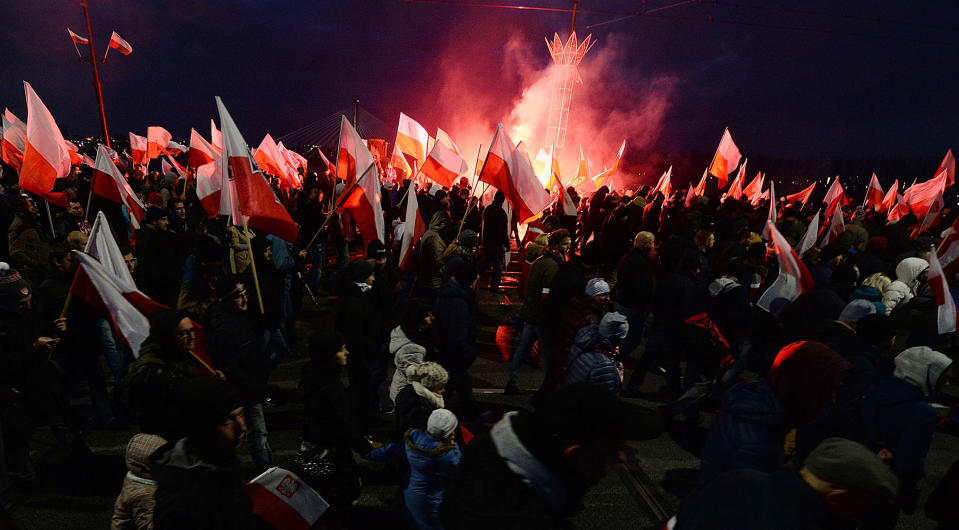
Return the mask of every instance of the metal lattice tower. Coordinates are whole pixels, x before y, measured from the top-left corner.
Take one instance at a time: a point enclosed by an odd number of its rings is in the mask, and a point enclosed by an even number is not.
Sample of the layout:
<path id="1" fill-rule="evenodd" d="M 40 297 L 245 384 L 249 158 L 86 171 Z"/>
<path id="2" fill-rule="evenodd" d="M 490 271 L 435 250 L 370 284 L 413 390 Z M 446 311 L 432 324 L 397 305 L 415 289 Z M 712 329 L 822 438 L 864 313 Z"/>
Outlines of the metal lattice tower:
<path id="1" fill-rule="evenodd" d="M 552 42 L 546 39 L 547 46 L 553 59 L 555 65 L 561 69 L 557 82 L 551 93 L 546 135 L 546 145 L 559 149 L 564 146 L 574 84 L 583 84 L 577 68 L 585 55 L 591 49 L 595 42 L 591 40 L 591 35 L 587 36 L 582 43 L 578 43 L 576 33 L 572 31 L 569 38 L 564 45 L 558 34 L 554 34 L 554 38 Z"/>

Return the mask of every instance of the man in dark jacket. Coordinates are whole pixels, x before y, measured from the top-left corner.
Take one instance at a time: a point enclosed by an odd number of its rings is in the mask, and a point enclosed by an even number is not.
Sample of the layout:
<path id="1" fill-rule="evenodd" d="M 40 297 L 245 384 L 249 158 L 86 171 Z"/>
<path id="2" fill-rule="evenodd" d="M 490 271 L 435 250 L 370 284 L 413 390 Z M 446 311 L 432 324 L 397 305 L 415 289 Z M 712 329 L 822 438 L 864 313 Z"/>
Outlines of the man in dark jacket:
<path id="1" fill-rule="evenodd" d="M 536 530 L 573 528 L 569 519 L 583 508 L 583 496 L 616 464 L 625 461 L 624 440 L 648 437 L 656 429 L 642 423 L 642 418 L 604 389 L 579 382 L 562 388 L 547 396 L 543 405 L 534 412 L 510 412 L 494 425 L 489 434 L 481 435 L 465 448 L 459 469 L 446 490 L 440 512 L 444 526 L 449 529 L 513 529 Z"/>
<path id="2" fill-rule="evenodd" d="M 168 231 L 168 215 L 166 210 L 156 207 L 147 208 L 143 226 L 137 233 L 135 251 L 138 262 L 139 277 L 136 282 L 150 298 L 169 307 L 175 306 L 179 289 L 180 269 L 177 262 L 177 254 L 175 250 L 175 236 Z"/>
<path id="3" fill-rule="evenodd" d="M 374 269 L 368 260 L 359 258 L 351 261 L 347 268 L 345 285 L 338 301 L 339 311 L 336 322 L 337 328 L 344 335 L 351 358 L 347 370 L 349 377 L 352 404 L 357 425 L 364 433 L 371 426 L 379 399 L 372 387 L 372 367 L 376 357 L 381 351 L 383 324 L 373 296 Z"/>
<path id="4" fill-rule="evenodd" d="M 494 196 L 493 202 L 486 208 L 483 214 L 483 236 L 482 240 L 485 256 L 479 268 L 480 273 L 484 272 L 488 267 L 492 266 L 492 272 L 490 286 L 490 291 L 501 295 L 504 291 L 499 287 L 504 267 L 504 254 L 509 249 L 508 232 L 508 220 L 503 206 L 505 199 L 505 194 L 499 189 Z"/>
<path id="5" fill-rule="evenodd" d="M 655 237 L 650 231 L 637 233 L 634 239 L 633 249 L 624 256 L 618 265 L 616 283 L 611 295 L 616 311 L 626 316 L 629 321 L 629 332 L 620 349 L 624 355 L 629 355 L 641 342 L 654 286 L 653 269 L 650 258 L 655 242 Z"/>
<path id="6" fill-rule="evenodd" d="M 261 472 L 272 465 L 272 454 L 267 437 L 267 430 L 263 410 L 267 379 L 267 357 L 260 327 L 249 318 L 247 289 L 237 278 L 227 276 L 218 281 L 216 289 L 220 299 L 207 310 L 207 340 L 214 367 L 222 371 L 229 381 L 235 385 L 242 393 L 249 429 L 247 437 L 250 452 L 257 470 Z"/>
<path id="7" fill-rule="evenodd" d="M 470 419 L 475 416 L 475 409 L 472 398 L 472 385 L 468 371 L 476 357 L 476 317 L 480 312 L 471 290 L 476 274 L 471 264 L 464 260 L 452 260 L 447 263 L 446 277 L 438 292 L 433 308 L 433 314 L 436 319 L 432 328 L 436 336 L 437 360 L 449 373 L 446 397 L 448 408 L 454 411 L 458 417 Z"/>

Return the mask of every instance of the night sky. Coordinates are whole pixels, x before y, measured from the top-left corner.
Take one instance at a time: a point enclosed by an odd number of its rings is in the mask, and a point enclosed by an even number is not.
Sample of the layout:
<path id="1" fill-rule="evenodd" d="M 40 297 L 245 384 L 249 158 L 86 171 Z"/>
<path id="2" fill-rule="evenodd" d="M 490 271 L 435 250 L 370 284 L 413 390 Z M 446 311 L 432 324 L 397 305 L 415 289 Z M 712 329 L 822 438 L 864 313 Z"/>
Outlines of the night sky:
<path id="1" fill-rule="evenodd" d="M 267 131 L 278 137 L 351 106 L 354 99 L 393 128 L 400 110 L 410 114 L 431 130 L 443 126 L 463 145 L 469 119 L 491 130 L 497 121 L 506 120 L 525 87 L 550 60 L 542 38 L 568 32 L 569 14 L 379 0 L 342 1 L 222 1 L 90 0 L 96 48 L 101 57 L 112 29 L 131 42 L 134 54 L 124 57 L 112 50 L 101 72 L 110 135 L 123 138 L 131 130 L 143 135 L 148 125 L 165 125 L 180 142 L 188 139 L 190 126 L 209 136 L 209 119 L 215 116 L 214 94 L 222 96 L 249 144 L 256 145 Z M 940 158 L 948 147 L 959 149 L 959 4 L 952 1 L 913 3 L 882 1 L 840 2 L 749 0 L 764 8 L 693 4 L 660 11 L 661 18 L 641 17 L 589 29 L 585 27 L 615 18 L 613 14 L 583 13 L 577 19 L 578 33 L 591 32 L 599 43 L 587 58 L 602 57 L 603 67 L 583 71 L 587 87 L 577 87 L 575 103 L 612 116 L 632 113 L 646 121 L 626 122 L 632 147 L 668 153 L 712 150 L 727 125 L 746 156 L 799 157 L 812 154 Z M 65 0 L 3 1 L 0 5 L 0 102 L 25 120 L 22 80 L 28 80 L 52 111 L 66 137 L 99 134 L 89 65 L 80 63 L 65 28 L 87 35 L 80 4 Z M 582 0 L 582 10 L 624 12 L 640 8 L 641 2 Z M 573 2 L 552 0 L 506 3 L 566 8 Z M 790 11 L 790 8 L 836 14 L 829 17 Z M 817 31 L 800 31 L 769 26 L 808 27 Z M 649 0 L 649 9 L 673 3 Z"/>

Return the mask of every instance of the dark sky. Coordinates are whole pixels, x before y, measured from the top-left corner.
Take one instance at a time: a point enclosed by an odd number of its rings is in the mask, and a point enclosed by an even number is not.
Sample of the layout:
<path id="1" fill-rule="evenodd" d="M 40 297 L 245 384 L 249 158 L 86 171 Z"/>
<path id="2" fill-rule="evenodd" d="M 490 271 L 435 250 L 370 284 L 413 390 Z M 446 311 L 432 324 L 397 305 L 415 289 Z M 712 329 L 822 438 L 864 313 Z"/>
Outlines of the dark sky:
<path id="1" fill-rule="evenodd" d="M 111 30 L 117 30 L 135 49 L 126 58 L 112 51 L 101 71 L 110 134 L 123 137 L 130 129 L 144 135 L 147 125 L 164 125 L 182 142 L 192 126 L 208 136 L 210 118 L 215 116 L 214 95 L 221 95 L 248 142 L 255 146 L 266 131 L 280 136 L 352 105 L 353 98 L 393 127 L 399 110 L 415 116 L 429 128 L 451 128 L 450 109 L 470 108 L 490 128 L 507 115 L 529 80 L 529 70 L 543 69 L 550 61 L 542 40 L 556 31 L 566 35 L 570 17 L 565 14 L 379 0 L 329 1 L 206 0 L 202 1 L 91 0 L 95 44 L 101 57 Z M 692 4 L 659 12 L 666 18 L 640 17 L 586 30 L 585 26 L 613 19 L 614 15 L 583 13 L 577 20 L 577 29 L 598 38 L 597 50 L 616 46 L 616 56 L 600 74 L 604 80 L 585 79 L 591 87 L 615 81 L 616 94 L 576 93 L 610 114 L 628 112 L 659 90 L 661 115 L 642 131 L 645 147 L 666 152 L 710 151 L 727 125 L 745 154 L 787 157 L 824 153 L 851 156 L 895 155 L 940 158 L 948 147 L 959 148 L 959 3 L 944 0 L 927 2 L 855 1 L 851 2 L 751 0 L 753 7 Z M 99 133 L 89 65 L 79 63 L 65 28 L 87 35 L 79 3 L 65 0 L 0 1 L 0 102 L 25 119 L 22 79 L 31 82 L 68 137 Z M 581 0 L 580 9 L 615 12 L 637 9 L 641 2 Z M 530 0 L 522 4 L 566 8 L 572 1 Z M 819 31 L 798 31 L 767 26 L 808 27 Z M 832 13 L 838 16 L 799 13 L 788 9 Z M 672 2 L 649 0 L 650 9 Z M 735 24 L 704 22 L 707 17 Z"/>

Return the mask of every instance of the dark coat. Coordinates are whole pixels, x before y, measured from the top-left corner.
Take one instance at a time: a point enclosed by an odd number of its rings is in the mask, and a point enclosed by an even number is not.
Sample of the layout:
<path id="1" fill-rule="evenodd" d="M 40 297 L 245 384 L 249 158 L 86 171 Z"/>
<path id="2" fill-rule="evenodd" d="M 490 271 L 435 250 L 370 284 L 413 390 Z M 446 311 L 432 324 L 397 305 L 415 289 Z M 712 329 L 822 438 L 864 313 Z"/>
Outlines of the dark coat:
<path id="1" fill-rule="evenodd" d="M 151 298 L 166 305 L 171 306 L 175 305 L 181 272 L 176 251 L 176 236 L 168 231 L 153 230 L 146 228 L 138 230 L 135 251 L 138 262 L 137 271 L 137 285 Z"/>
<path id="2" fill-rule="evenodd" d="M 566 374 L 566 383 L 586 382 L 606 389 L 614 394 L 618 394 L 622 384 L 616 363 L 611 357 L 615 352 L 615 348 L 608 339 L 600 335 L 596 323 L 580 329 L 576 336 L 569 358 Z"/>
<path id="3" fill-rule="evenodd" d="M 315 361 L 310 361 L 304 367 L 298 391 L 305 408 L 304 433 L 305 440 L 318 446 L 333 449 L 337 458 L 348 459 L 352 464 L 351 448 L 355 448 L 362 453 L 362 448 L 369 449 L 352 415 L 350 393 L 342 381 L 342 367 L 328 364 L 322 365 Z"/>
<path id="4" fill-rule="evenodd" d="M 524 299 L 520 312 L 520 316 L 526 323 L 538 325 L 547 323 L 549 316 L 547 301 L 549 290 L 561 265 L 564 261 L 563 257 L 553 252 L 548 247 L 543 250 L 543 254 L 536 260 L 530 270 L 527 286 L 527 295 Z"/>
<path id="5" fill-rule="evenodd" d="M 637 309 L 647 308 L 650 304 L 653 291 L 653 270 L 647 254 L 634 248 L 625 255 L 620 262 L 617 271 L 617 280 L 611 295 L 612 300 L 626 307 Z"/>
<path id="6" fill-rule="evenodd" d="M 211 306 L 207 313 L 207 341 L 214 367 L 224 372 L 225 376 L 241 390 L 246 400 L 251 403 L 257 402 L 265 398 L 268 374 L 266 349 L 262 347 L 263 341 L 258 331 L 259 327 L 250 317 L 249 311 L 256 311 L 251 307 L 243 313 L 229 311 L 221 301 Z"/>
<path id="7" fill-rule="evenodd" d="M 404 433 L 410 429 L 426 429 L 428 420 L 431 413 L 437 408 L 427 399 L 416 393 L 412 384 L 408 384 L 398 393 L 395 400 L 397 425 L 399 433 Z"/>
<path id="8" fill-rule="evenodd" d="M 379 354 L 385 338 L 382 334 L 384 327 L 381 321 L 381 314 L 377 307 L 371 290 L 364 292 L 350 281 L 344 288 L 344 292 L 338 301 L 339 311 L 336 322 L 337 330 L 346 338 L 346 345 L 350 353 L 350 367 L 369 369 L 375 358 Z"/>
<path id="9" fill-rule="evenodd" d="M 495 202 L 486 207 L 483 216 L 483 226 L 482 243 L 484 248 L 487 253 L 502 253 L 504 246 L 508 244 L 508 220 L 507 215 L 501 204 Z"/>
<path id="10" fill-rule="evenodd" d="M 476 318 L 478 307 L 475 301 L 455 279 L 451 277 L 444 281 L 434 302 L 433 313 L 436 319 L 432 328 L 436 337 L 437 361 L 450 372 L 465 373 L 476 357 Z"/>

